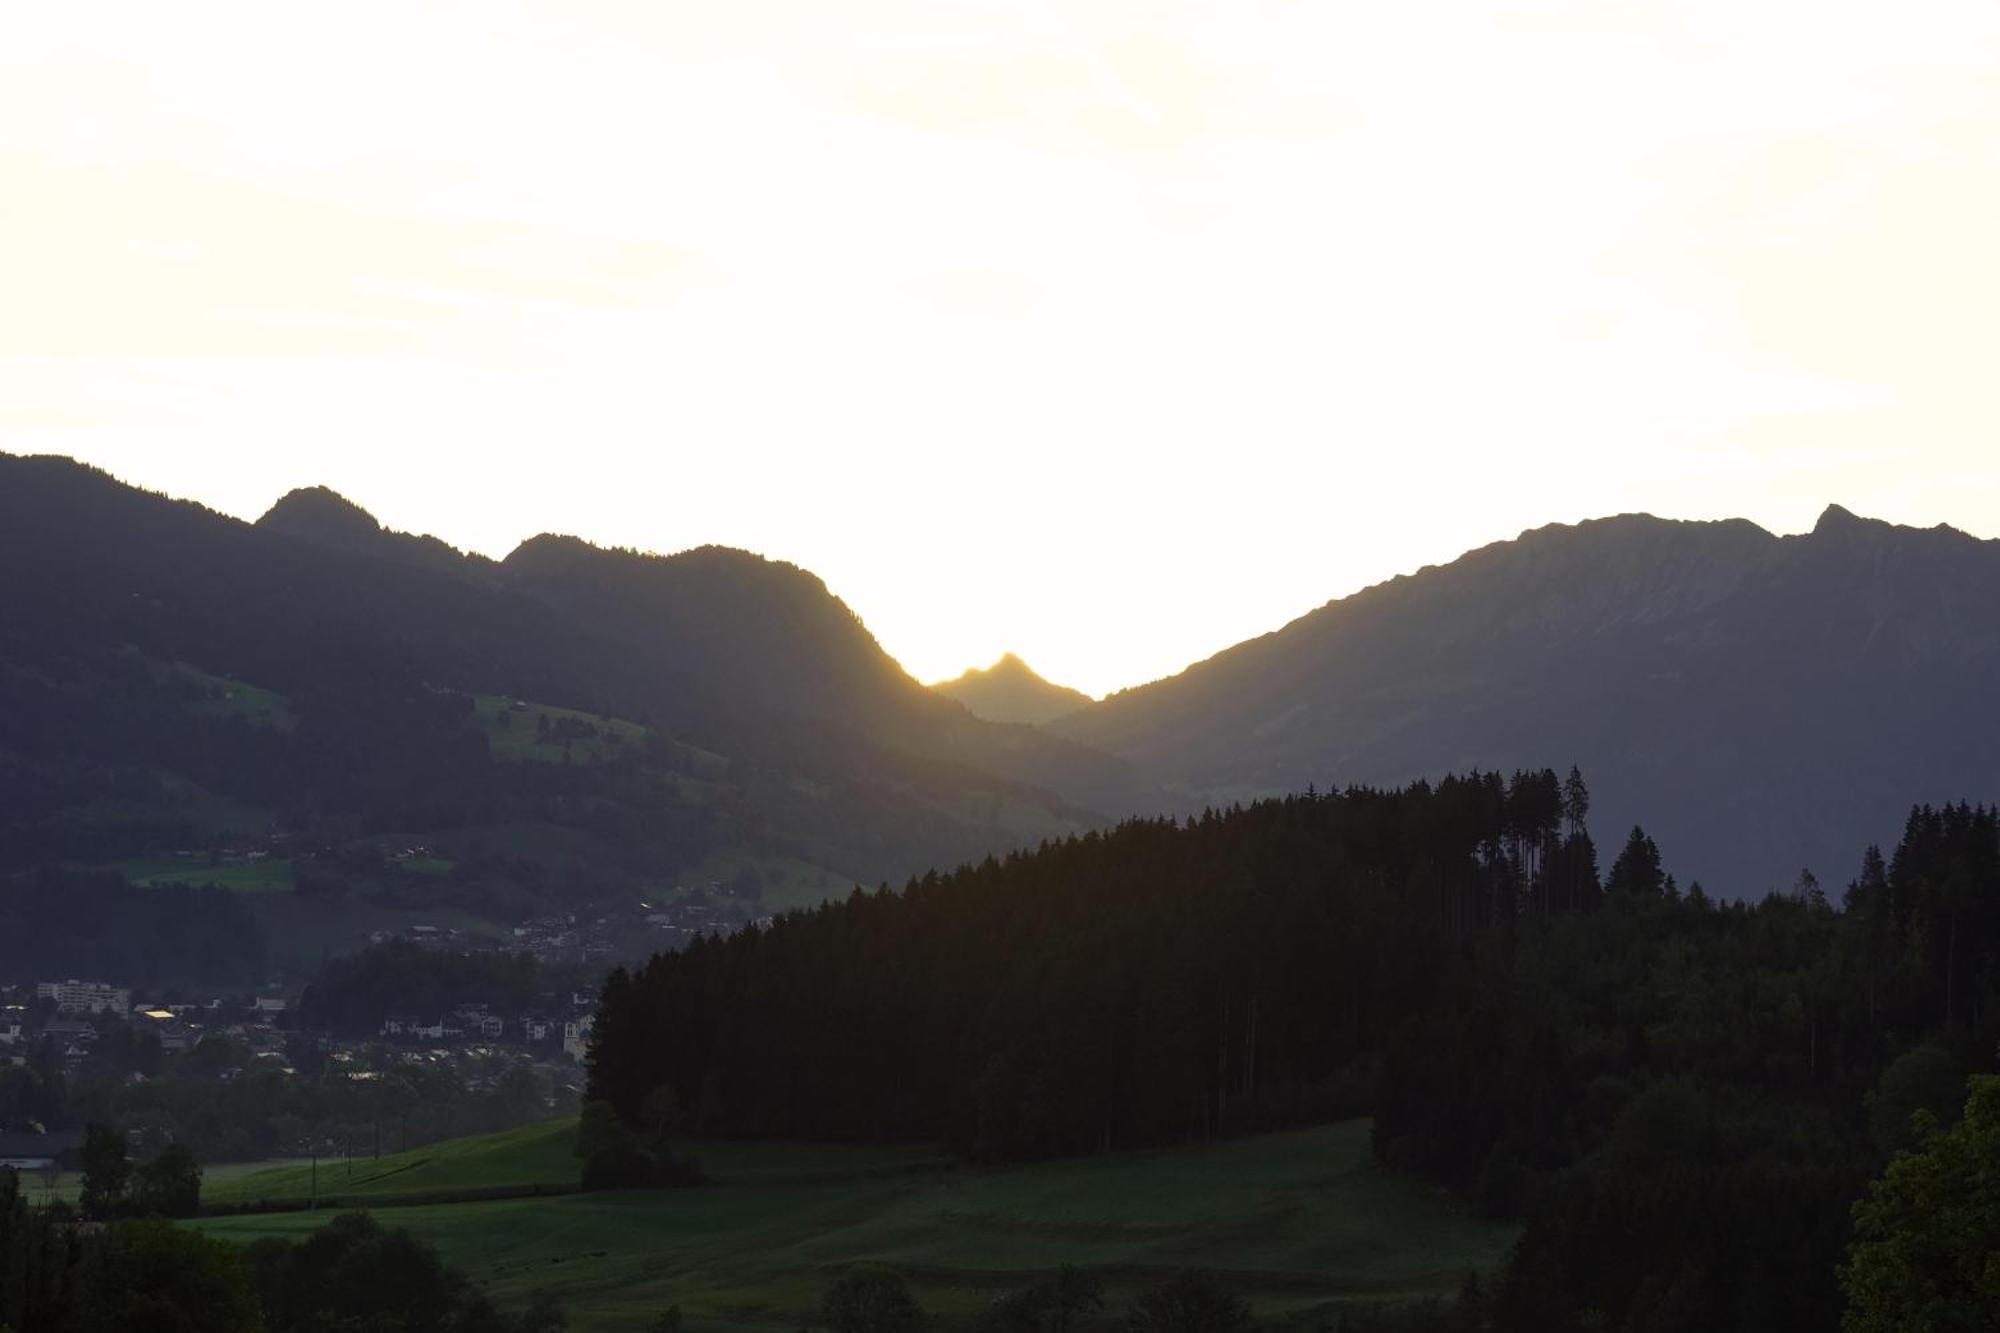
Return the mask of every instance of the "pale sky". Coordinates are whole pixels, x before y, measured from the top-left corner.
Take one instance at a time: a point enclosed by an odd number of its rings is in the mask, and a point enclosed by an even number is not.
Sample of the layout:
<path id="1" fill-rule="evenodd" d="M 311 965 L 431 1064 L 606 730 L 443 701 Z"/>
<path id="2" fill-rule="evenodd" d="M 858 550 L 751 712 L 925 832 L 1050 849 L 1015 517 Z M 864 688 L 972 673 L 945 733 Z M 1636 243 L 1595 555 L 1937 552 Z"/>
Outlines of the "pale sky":
<path id="1" fill-rule="evenodd" d="M 331 484 L 387 522 L 498 556 L 544 529 L 663 552 L 716 541 L 799 562 L 823 576 L 916 676 L 934 680 L 1015 650 L 1049 677 L 1097 693 L 1159 676 L 1364 585 L 1537 525 L 1635 509 L 1801 530 L 1829 500 L 1877 516 L 2000 537 L 2000 3 L 1196 3 L 747 0 L 293 6 L 254 4 L 10 5 L 0 17 L 0 450 L 71 454 L 133 481 L 252 518 L 293 485 Z"/>

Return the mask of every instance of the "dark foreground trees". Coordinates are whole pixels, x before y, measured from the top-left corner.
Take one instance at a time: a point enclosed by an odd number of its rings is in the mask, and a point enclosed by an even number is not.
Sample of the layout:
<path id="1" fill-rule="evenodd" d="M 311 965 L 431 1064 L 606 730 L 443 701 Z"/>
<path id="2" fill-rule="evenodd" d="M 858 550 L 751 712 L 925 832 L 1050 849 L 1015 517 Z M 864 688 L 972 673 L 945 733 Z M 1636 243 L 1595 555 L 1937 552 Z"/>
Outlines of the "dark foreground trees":
<path id="1" fill-rule="evenodd" d="M 1251 1321 L 1251 1307 L 1245 1299 L 1208 1273 L 1195 1270 L 1176 1271 L 1136 1290 L 1122 1309 L 1106 1311 L 1102 1279 L 1094 1273 L 1065 1264 L 1051 1278 L 999 1297 L 972 1327 L 992 1333 L 1068 1333 L 1071 1329 L 1119 1327 L 1130 1333 L 1240 1333 Z M 824 1290 L 818 1326 L 827 1333 L 918 1333 L 932 1323 L 900 1276 L 882 1268 L 854 1268 L 840 1275 Z"/>
<path id="2" fill-rule="evenodd" d="M 270 1333 L 315 1333 L 324 1328 L 394 1329 L 401 1333 L 548 1333 L 566 1326 L 558 1308 L 541 1294 L 519 1315 L 504 1314 L 461 1272 L 445 1264 L 431 1245 L 400 1229 L 385 1228 L 366 1212 L 342 1215 L 298 1243 L 266 1239 L 247 1248 L 245 1259 Z"/>
<path id="3" fill-rule="evenodd" d="M 104 1227 L 83 1226 L 65 1205 L 29 1207 L 14 1171 L 0 1169 L 0 1328 L 25 1333 L 326 1333 L 330 1330 L 394 1330 L 398 1333 L 553 1333 L 567 1325 L 558 1308 L 544 1295 L 519 1314 L 500 1312 L 463 1274 L 443 1263 L 433 1248 L 402 1231 L 383 1228 L 366 1214 L 345 1214 L 298 1243 L 266 1239 L 244 1250 L 161 1220 L 115 1221 Z"/>
<path id="4" fill-rule="evenodd" d="M 233 1247 L 162 1221 L 124 1222 L 84 1242 L 75 1275 L 74 1329 L 81 1333 L 261 1333 L 266 1327 L 239 1253 Z"/>
<path id="5" fill-rule="evenodd" d="M 124 1136 L 108 1124 L 88 1123 L 80 1153 L 82 1180 L 79 1202 L 83 1217 L 96 1222 L 122 1217 L 191 1218 L 199 1211 L 202 1171 L 191 1149 L 179 1144 L 168 1145 L 152 1161 L 133 1167 Z"/>
<path id="6" fill-rule="evenodd" d="M 612 975 L 604 991 L 590 1064 L 591 1091 L 636 1135 L 663 1103 L 693 1132 L 822 1138 L 943 1140 L 973 1160 L 1004 1161 L 1195 1139 L 1345 1115 L 1373 1114 L 1378 1158 L 1456 1190 L 1481 1213 L 1524 1220 L 1519 1249 L 1481 1297 L 1481 1319 L 1500 1329 L 1694 1329 L 1821 1333 L 1840 1324 L 1844 1301 L 1835 1275 L 1853 1228 L 1848 1209 L 1907 1135 L 1912 1110 L 1949 1116 L 1967 1073 L 1989 1068 L 2000 1042 L 2000 815 L 1967 805 L 1915 809 L 1892 856 L 1869 852 L 1837 909 L 1815 879 L 1751 905 L 1676 884 L 1660 847 L 1634 829 L 1602 886 L 1586 828 L 1587 795 L 1542 773 L 1290 798 L 1183 822 L 1144 821 L 835 904 Z"/>
<path id="7" fill-rule="evenodd" d="M 1592 909 L 1599 896 L 1588 832 L 1578 824 L 1565 834 L 1560 782 L 1546 773 L 1452 779 L 1398 791 L 1307 795 L 1185 821 L 1143 821 L 914 882 L 901 893 L 869 893 L 653 960 L 636 975 L 614 971 L 603 992 L 590 1057 L 590 1094 L 640 1129 L 648 1098 L 667 1088 L 691 1130 L 749 1136 L 944 1140 L 972 1159 L 997 1161 L 1183 1141 L 1365 1111 L 1376 1057 L 1485 933 L 1527 919 Z"/>
<path id="8" fill-rule="evenodd" d="M 1935 1117 L 1919 1110 L 1919 1148 L 1895 1158 L 1854 1209 L 1855 1238 L 1840 1277 L 1848 1299 L 1843 1333 L 1954 1333 L 2000 1325 L 2000 1077 L 1975 1078 L 1962 1120 L 1950 1130 L 1939 1130 Z"/>
<path id="9" fill-rule="evenodd" d="M 77 1216 L 64 1205 L 30 1207 L 16 1172 L 0 1168 L 0 1327 L 35 1333 L 257 1333 L 265 1327 L 241 1257 L 236 1248 L 162 1221 L 124 1221 L 96 1230 L 78 1225 Z"/>
<path id="10" fill-rule="evenodd" d="M 989 1321 L 997 1333 L 1069 1333 L 1082 1320 L 1102 1307 L 1104 1301 L 1102 1281 L 1093 1273 L 1065 1264 L 1050 1279 L 1009 1294 L 995 1304 Z"/>

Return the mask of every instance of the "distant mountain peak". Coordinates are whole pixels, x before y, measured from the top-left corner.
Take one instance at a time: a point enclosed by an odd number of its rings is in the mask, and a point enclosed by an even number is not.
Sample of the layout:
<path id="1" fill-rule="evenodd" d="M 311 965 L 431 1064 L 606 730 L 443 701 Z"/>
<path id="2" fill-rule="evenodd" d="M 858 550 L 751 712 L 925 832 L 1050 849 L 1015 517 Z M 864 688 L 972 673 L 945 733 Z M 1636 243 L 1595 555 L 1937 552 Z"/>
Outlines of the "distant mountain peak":
<path id="1" fill-rule="evenodd" d="M 1876 520 L 1864 519 L 1838 503 L 1830 503 L 1820 515 L 1813 530 L 1815 535 L 1844 531 L 1853 531 L 1868 527 L 1887 526 Z"/>
<path id="2" fill-rule="evenodd" d="M 1232 647 L 1174 677 L 1124 692 L 1051 725 L 1051 731 L 1125 757 L 1161 783 L 1214 803 L 1306 787 L 1379 786 L 1476 769 L 1506 772 L 1525 764 L 1579 765 L 1599 794 L 1595 827 L 1618 829 L 1641 819 L 1683 874 L 1740 897 L 1788 884 L 1795 864 L 1839 868 L 1856 841 L 1892 839 L 1912 799 L 1990 801 L 2000 794 L 2000 764 L 1988 742 L 2000 721 L 1991 683 L 2000 667 L 2000 542 L 1869 519 L 1833 504 L 1810 533 L 1779 537 L 1746 521 L 1694 522 L 1627 516 L 1545 528 L 1331 602 L 1274 633 Z"/>
<path id="3" fill-rule="evenodd" d="M 257 522 L 257 526 L 291 535 L 315 539 L 351 540 L 374 536 L 381 531 L 381 524 L 363 508 L 326 486 L 315 486 L 294 489 L 278 500 Z"/>
<path id="4" fill-rule="evenodd" d="M 1926 529 L 1903 525 L 1887 520 L 1859 515 L 1837 503 L 1828 505 L 1818 518 L 1811 535 L 1816 538 L 1839 537 L 1884 539 L 1909 537 L 1919 533 L 1941 536 L 1963 542 L 1979 544 L 1981 540 L 1943 522 Z"/>
<path id="5" fill-rule="evenodd" d="M 955 679 L 931 686 L 936 693 L 958 701 L 977 717 L 994 722 L 1038 725 L 1071 714 L 1093 701 L 1084 692 L 1054 684 L 1038 674 L 1017 653 L 1007 652 L 986 669 L 971 668 Z"/>
<path id="6" fill-rule="evenodd" d="M 466 554 L 435 537 L 401 533 L 386 528 L 369 512 L 325 485 L 294 489 L 281 498 L 257 522 L 255 527 L 318 546 L 427 569 L 456 578 L 490 580 L 493 563 L 484 556 Z"/>

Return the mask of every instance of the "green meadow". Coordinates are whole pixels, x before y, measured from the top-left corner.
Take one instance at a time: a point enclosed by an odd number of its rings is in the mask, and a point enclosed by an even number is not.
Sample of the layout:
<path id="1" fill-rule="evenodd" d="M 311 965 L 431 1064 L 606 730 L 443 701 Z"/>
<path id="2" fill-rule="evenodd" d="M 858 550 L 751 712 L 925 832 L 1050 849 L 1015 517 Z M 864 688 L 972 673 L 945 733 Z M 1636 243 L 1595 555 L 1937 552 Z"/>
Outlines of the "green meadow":
<path id="1" fill-rule="evenodd" d="M 150 887 L 162 884 L 179 883 L 199 886 L 210 885 L 244 893 L 289 892 L 294 886 L 291 862 L 286 859 L 270 857 L 254 861 L 243 860 L 211 864 L 204 858 L 161 857 L 129 861 L 119 867 L 127 881 L 137 887 Z"/>
<path id="2" fill-rule="evenodd" d="M 564 1189 L 576 1174 L 567 1122 L 434 1146 L 356 1167 L 350 1184 L 338 1164 L 320 1163 L 320 1192 L 337 1206 L 363 1206 L 429 1240 L 505 1304 L 547 1287 L 565 1302 L 576 1330 L 634 1330 L 672 1304 L 697 1327 L 795 1330 L 811 1321 L 825 1283 L 851 1265 L 884 1265 L 904 1275 L 925 1307 L 950 1321 L 974 1317 L 991 1299 L 1072 1263 L 1100 1273 L 1115 1307 L 1138 1286 L 1177 1268 L 1204 1267 L 1240 1287 L 1266 1317 L 1342 1303 L 1449 1295 L 1470 1271 L 1496 1268 L 1513 1239 L 1513 1229 L 1470 1218 L 1438 1191 L 1376 1170 L 1369 1153 L 1367 1121 L 1356 1121 L 1212 1146 L 1113 1155 L 1000 1170 L 957 1167 L 927 1149 L 693 1142 L 685 1144 L 715 1183 L 694 1189 L 424 1202 L 426 1197 L 511 1187 Z M 291 1165 L 215 1181 L 204 1196 L 211 1205 L 302 1197 L 306 1172 Z M 195 1225 L 234 1241 L 301 1234 L 326 1221 L 326 1211 L 253 1213 L 204 1219 Z"/>
<path id="3" fill-rule="evenodd" d="M 543 1186 L 566 1189 L 575 1184 L 579 1167 L 572 1153 L 574 1121 L 533 1125 L 494 1134 L 451 1140 L 379 1158 L 323 1157 L 315 1167 L 305 1160 L 250 1170 L 236 1169 L 221 1177 L 205 1172 L 202 1203 L 209 1208 L 274 1201 L 303 1201 L 317 1195 L 340 1205 L 379 1207 L 385 1202 L 467 1190 Z"/>
<path id="4" fill-rule="evenodd" d="M 191 697 L 186 707 L 199 715 L 219 717 L 241 716 L 253 725 L 266 726 L 282 731 L 294 730 L 298 721 L 286 696 L 240 680 L 212 674 L 185 662 L 175 662 L 163 670 L 189 686 Z"/>
<path id="5" fill-rule="evenodd" d="M 729 884 L 747 870 L 757 875 L 758 900 L 768 912 L 813 908 L 830 898 L 842 898 L 855 887 L 853 879 L 819 865 L 795 858 L 769 855 L 751 856 L 736 852 L 716 852 L 682 875 L 685 884 L 705 889 L 710 883 Z"/>
<path id="6" fill-rule="evenodd" d="M 532 702 L 517 710 L 513 699 L 505 696 L 482 695 L 474 697 L 475 717 L 495 758 L 506 760 L 534 760 L 546 762 L 592 762 L 613 757 L 624 747 L 644 744 L 647 729 L 635 722 Z M 538 728 L 538 718 L 545 718 L 551 728 L 567 721 L 591 733 L 566 743 L 546 738 Z"/>

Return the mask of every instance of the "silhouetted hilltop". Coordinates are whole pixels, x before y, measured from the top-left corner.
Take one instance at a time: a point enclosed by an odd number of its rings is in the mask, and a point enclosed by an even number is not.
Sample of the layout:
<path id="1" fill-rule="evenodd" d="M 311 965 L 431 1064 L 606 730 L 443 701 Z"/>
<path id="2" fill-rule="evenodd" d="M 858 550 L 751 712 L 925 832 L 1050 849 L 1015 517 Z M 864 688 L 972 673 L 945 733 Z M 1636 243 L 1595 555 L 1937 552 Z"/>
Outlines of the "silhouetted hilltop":
<path id="1" fill-rule="evenodd" d="M 573 537 L 544 534 L 521 544 L 500 565 L 506 583 L 579 621 L 611 632 L 630 648 L 669 663 L 684 674 L 726 687 L 730 704 L 873 726 L 898 724 L 915 699 L 916 686 L 848 608 L 808 571 L 741 550 L 710 546 L 665 556 L 599 548 Z"/>
<path id="2" fill-rule="evenodd" d="M 719 547 L 661 556 L 598 549 L 573 538 L 537 537 L 499 563 L 381 527 L 363 510 L 323 487 L 292 492 L 255 525 L 133 488 L 65 459 L 0 457 L 0 868 L 115 861 L 266 835 L 273 826 L 334 846 L 396 830 L 488 847 L 486 828 L 538 827 L 539 871 L 510 858 L 499 872 L 513 913 L 560 895 L 616 893 L 729 866 L 770 865 L 833 890 L 982 856 L 1094 823 L 1093 810 L 1149 804 L 1129 765 L 1067 740 L 983 722 L 909 678 L 846 607 L 806 570 Z M 485 874 L 400 887 L 500 910 Z"/>
<path id="3" fill-rule="evenodd" d="M 270 530 L 316 540 L 355 542 L 373 539 L 382 531 L 380 523 L 368 512 L 328 487 L 316 486 L 295 489 L 279 499 L 258 521 L 257 525 Z"/>
<path id="4" fill-rule="evenodd" d="M 399 533 L 384 528 L 369 512 L 326 486 L 298 488 L 285 495 L 256 521 L 259 529 L 338 549 L 423 567 L 460 577 L 492 580 L 495 562 L 459 551 L 434 536 Z"/>
<path id="5" fill-rule="evenodd" d="M 1034 725 L 1050 722 L 1088 705 L 1093 700 L 1083 692 L 1051 683 L 1032 670 L 1019 656 L 1009 652 L 987 669 L 971 668 L 955 679 L 934 684 L 931 690 L 961 703 L 976 716 L 993 722 Z"/>
<path id="6" fill-rule="evenodd" d="M 1543 528 L 1335 601 L 1270 634 L 1236 646 L 1169 679 L 1117 694 L 1054 725 L 1059 732 L 1128 757 L 1154 777 L 1204 800 L 1521 765 L 1552 754 L 1584 766 L 1600 797 L 1594 826 L 1614 832 L 1642 813 L 1675 869 L 1730 894 L 1790 883 L 1806 864 L 1833 881 L 1848 875 L 1856 838 L 1892 840 L 1913 793 L 1938 800 L 2000 797 L 2000 690 L 2000 546 L 1945 528 L 1917 530 L 1866 519 L 1831 506 L 1811 534 L 1779 538 L 1745 521 L 1681 522 L 1634 515 Z"/>

